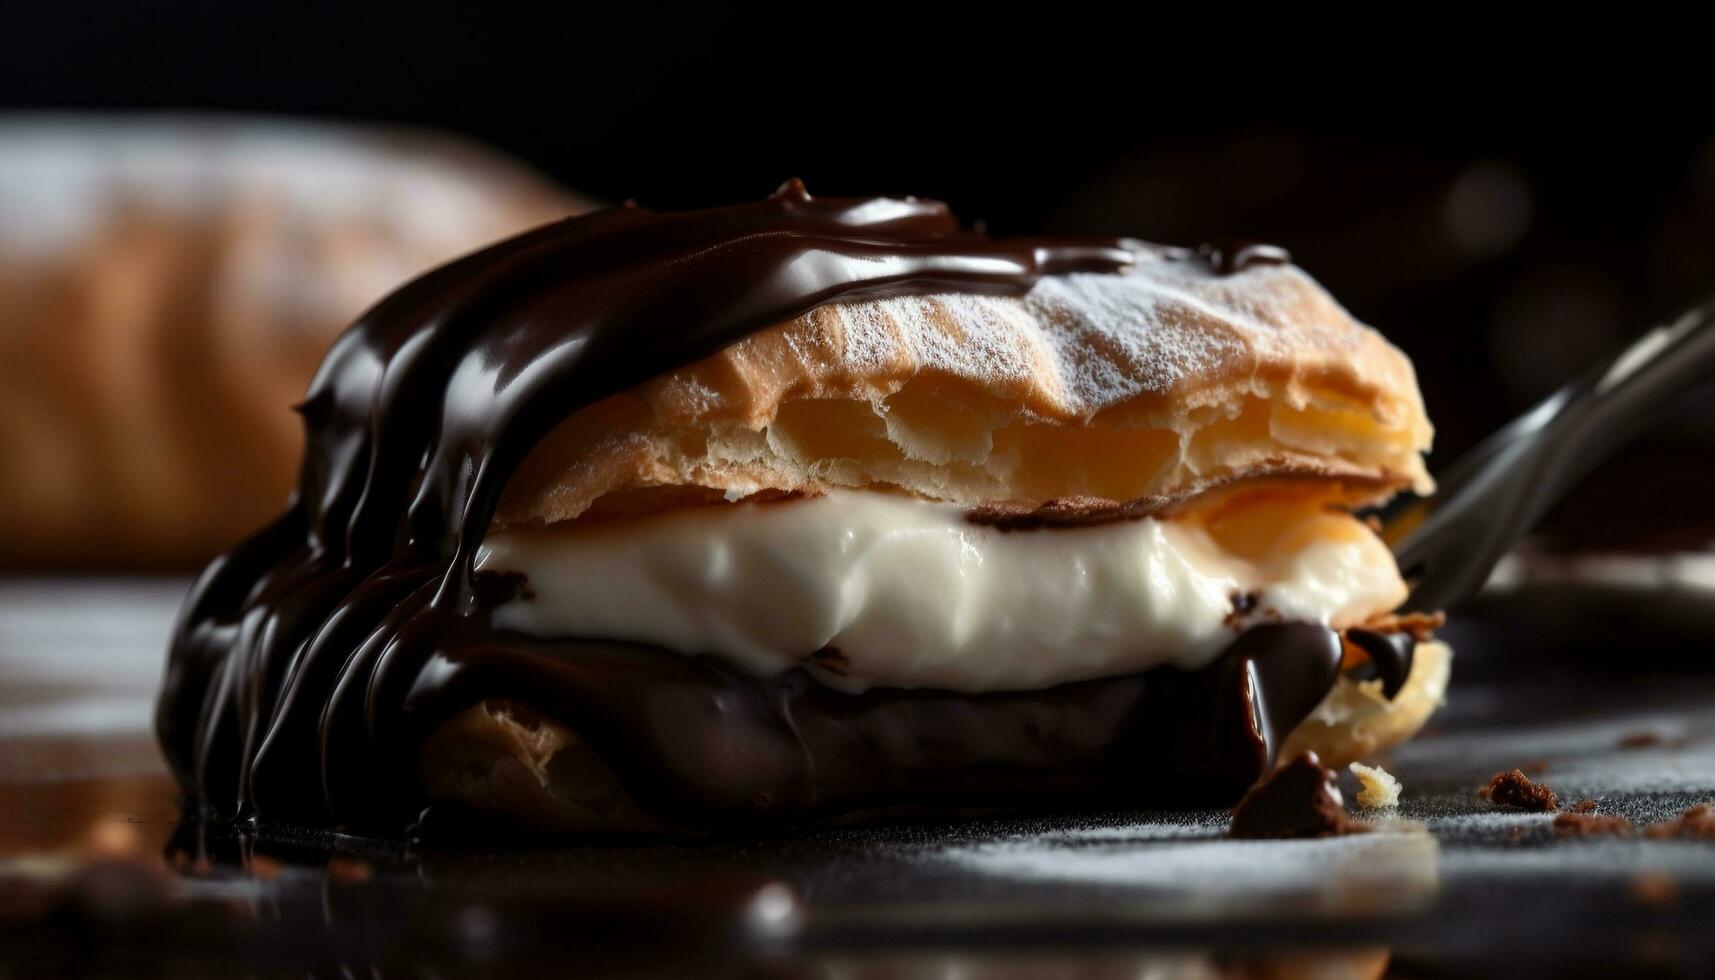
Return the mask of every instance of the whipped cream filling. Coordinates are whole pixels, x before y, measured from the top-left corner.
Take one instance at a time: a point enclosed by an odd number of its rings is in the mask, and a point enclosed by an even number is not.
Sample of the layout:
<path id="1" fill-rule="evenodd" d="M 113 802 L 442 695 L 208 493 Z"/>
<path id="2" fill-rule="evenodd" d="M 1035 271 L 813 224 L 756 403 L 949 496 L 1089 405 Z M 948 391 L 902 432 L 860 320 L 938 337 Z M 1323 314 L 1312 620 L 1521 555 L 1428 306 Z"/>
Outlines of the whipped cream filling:
<path id="1" fill-rule="evenodd" d="M 962 507 L 884 494 L 846 491 L 809 499 L 693 508 L 610 522 L 492 532 L 478 554 L 478 570 L 524 574 L 526 589 L 494 611 L 495 626 L 542 637 L 595 637 L 647 642 L 685 654 L 717 654 L 763 675 L 803 664 L 828 686 L 855 692 L 872 686 L 937 688 L 966 692 L 1032 689 L 1172 665 L 1192 670 L 1210 663 L 1249 623 L 1282 619 L 1346 626 L 1394 608 L 1407 593 L 1386 545 L 1349 515 L 1302 504 L 1262 503 L 1222 517 L 1143 518 L 1089 527 L 1010 531 L 969 523 Z"/>

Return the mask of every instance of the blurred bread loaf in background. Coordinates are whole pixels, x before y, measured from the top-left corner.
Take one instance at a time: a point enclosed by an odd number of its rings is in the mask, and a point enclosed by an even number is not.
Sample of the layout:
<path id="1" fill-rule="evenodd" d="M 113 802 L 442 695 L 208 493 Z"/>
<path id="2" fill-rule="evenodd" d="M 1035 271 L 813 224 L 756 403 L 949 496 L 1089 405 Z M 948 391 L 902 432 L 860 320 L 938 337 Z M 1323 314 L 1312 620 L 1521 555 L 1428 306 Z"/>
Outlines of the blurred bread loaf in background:
<path id="1" fill-rule="evenodd" d="M 299 420 L 292 410 L 327 345 L 366 306 L 423 269 L 526 228 L 582 210 L 580 202 L 522 166 L 465 142 L 425 132 L 198 116 L 55 116 L 0 117 L 0 498 L 0 569 L 98 569 L 191 568 L 275 516 L 291 489 L 302 449 Z"/>

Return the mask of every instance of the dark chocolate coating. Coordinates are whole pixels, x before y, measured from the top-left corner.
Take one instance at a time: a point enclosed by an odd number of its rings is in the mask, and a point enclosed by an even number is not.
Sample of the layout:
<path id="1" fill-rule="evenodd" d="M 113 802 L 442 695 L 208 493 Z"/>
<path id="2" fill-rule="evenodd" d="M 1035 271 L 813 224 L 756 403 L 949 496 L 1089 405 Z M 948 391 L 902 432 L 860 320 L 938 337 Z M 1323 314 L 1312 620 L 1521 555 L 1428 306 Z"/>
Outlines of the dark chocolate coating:
<path id="1" fill-rule="evenodd" d="M 1383 684 L 1382 690 L 1385 697 L 1391 701 L 1403 689 L 1412 669 L 1416 644 L 1415 636 L 1405 631 L 1385 633 L 1359 628 L 1346 630 L 1346 638 L 1367 654 Z"/>
<path id="2" fill-rule="evenodd" d="M 942 204 L 912 199 L 812 199 L 796 181 L 761 203 L 665 215 L 627 206 L 549 225 L 430 271 L 381 301 L 334 343 L 300 408 L 309 440 L 298 489 L 280 519 L 208 566 L 193 588 L 176 627 L 156 725 L 169 762 L 186 794 L 219 814 L 396 833 L 421 809 L 416 757 L 427 732 L 463 708 L 490 697 L 515 700 L 586 733 L 627 788 L 667 820 L 707 825 L 762 811 L 782 819 L 941 796 L 1017 798 L 1074 784 L 1134 792 L 1130 777 L 1173 774 L 1187 799 L 1205 791 L 1233 798 L 1269 764 L 1277 741 L 1331 686 L 1340 645 L 1331 630 L 1296 626 L 1254 631 L 1212 667 L 1190 675 L 1163 671 L 1036 692 L 970 697 L 937 691 L 838 695 L 794 673 L 766 680 L 747 679 L 715 663 L 589 640 L 539 641 L 494 633 L 487 621 L 494 600 L 473 576 L 474 555 L 514 467 L 552 426 L 576 410 L 825 303 L 937 291 L 1022 295 L 1043 274 L 1118 271 L 1141 255 L 1115 240 L 994 240 L 962 230 Z"/>
<path id="3" fill-rule="evenodd" d="M 1227 836 L 1240 839 L 1290 839 L 1329 837 L 1366 831 L 1368 827 L 1354 821 L 1347 815 L 1335 781 L 1336 773 L 1322 766 L 1315 752 L 1307 752 L 1280 766 L 1269 778 L 1246 793 L 1235 809 Z"/>
<path id="4" fill-rule="evenodd" d="M 433 696 L 455 706 L 490 697 L 550 706 L 610 765 L 640 806 L 688 827 L 748 827 L 867 811 L 913 808 L 946 809 L 1087 801 L 1228 805 L 1271 768 L 1281 738 L 1322 699 L 1338 672 L 1341 650 L 1335 632 L 1309 624 L 1269 624 L 1246 632 L 1213 666 L 1197 672 L 1163 669 L 1030 691 L 977 694 L 876 688 L 857 695 L 834 691 L 797 668 L 761 679 L 713 657 L 688 657 L 644 645 L 597 641 L 548 640 L 498 633 L 448 654 Z"/>
<path id="5" fill-rule="evenodd" d="M 1291 255 L 1286 249 L 1271 244 L 1237 239 L 1222 239 L 1200 245 L 1197 250 L 1198 256 L 1206 261 L 1215 272 L 1224 275 L 1242 271 L 1255 266 L 1291 264 Z"/>

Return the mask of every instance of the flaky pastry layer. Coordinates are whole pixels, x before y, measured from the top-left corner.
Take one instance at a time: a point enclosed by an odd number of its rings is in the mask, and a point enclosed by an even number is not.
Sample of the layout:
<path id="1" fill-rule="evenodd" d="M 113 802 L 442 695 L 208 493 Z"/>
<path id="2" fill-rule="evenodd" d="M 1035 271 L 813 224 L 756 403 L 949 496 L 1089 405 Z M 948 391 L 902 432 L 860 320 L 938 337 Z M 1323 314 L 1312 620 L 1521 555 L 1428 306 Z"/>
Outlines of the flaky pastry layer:
<path id="1" fill-rule="evenodd" d="M 1421 457 L 1432 435 L 1408 358 L 1349 314 L 1306 274 L 1290 266 L 1256 267 L 1222 277 L 1198 261 L 1143 248 L 1129 273 L 1045 278 L 1024 298 L 944 294 L 826 306 L 574 414 L 534 450 L 509 487 L 496 525 L 545 524 L 604 514 L 644 512 L 713 499 L 849 488 L 885 489 L 973 506 L 1008 503 L 1032 506 L 1064 497 L 1117 502 L 1182 500 L 1211 487 L 1263 477 L 1306 476 L 1341 481 L 1365 501 L 1404 487 L 1430 487 Z"/>

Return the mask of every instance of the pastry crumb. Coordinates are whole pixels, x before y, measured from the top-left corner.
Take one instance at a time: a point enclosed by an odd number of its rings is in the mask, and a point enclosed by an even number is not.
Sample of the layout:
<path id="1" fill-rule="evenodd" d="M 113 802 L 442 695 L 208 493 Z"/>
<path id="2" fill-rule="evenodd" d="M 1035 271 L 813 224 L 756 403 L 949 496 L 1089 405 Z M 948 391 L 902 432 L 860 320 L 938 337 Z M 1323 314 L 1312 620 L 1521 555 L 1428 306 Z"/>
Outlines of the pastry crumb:
<path id="1" fill-rule="evenodd" d="M 1359 807 L 1369 809 L 1397 807 L 1402 787 L 1398 779 L 1379 766 L 1369 766 L 1354 762 L 1349 765 L 1350 771 L 1357 777 L 1360 787 L 1355 800 Z"/>

